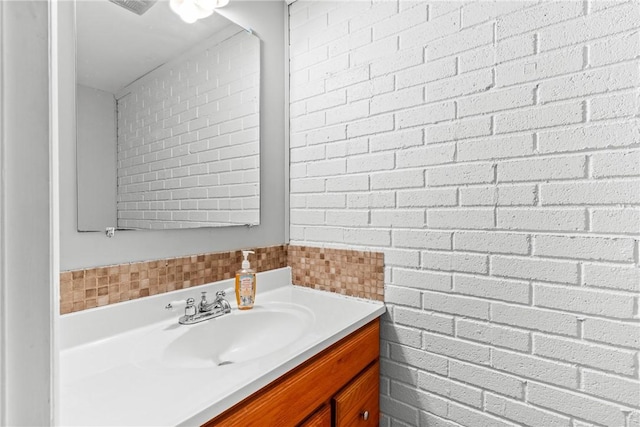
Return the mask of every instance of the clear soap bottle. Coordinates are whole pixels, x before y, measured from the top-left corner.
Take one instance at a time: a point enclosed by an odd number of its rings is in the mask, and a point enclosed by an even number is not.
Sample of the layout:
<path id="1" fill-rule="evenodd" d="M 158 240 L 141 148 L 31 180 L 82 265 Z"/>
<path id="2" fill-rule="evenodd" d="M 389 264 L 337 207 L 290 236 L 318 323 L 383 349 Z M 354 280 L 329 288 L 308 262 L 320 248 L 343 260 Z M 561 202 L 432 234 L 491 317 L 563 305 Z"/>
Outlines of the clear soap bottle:
<path id="1" fill-rule="evenodd" d="M 255 300 L 256 286 L 256 274 L 255 270 L 251 269 L 247 255 L 255 253 L 252 251 L 247 251 L 243 250 L 243 259 L 241 269 L 236 272 L 235 281 L 235 289 L 237 305 L 240 310 L 247 310 L 253 308 Z"/>

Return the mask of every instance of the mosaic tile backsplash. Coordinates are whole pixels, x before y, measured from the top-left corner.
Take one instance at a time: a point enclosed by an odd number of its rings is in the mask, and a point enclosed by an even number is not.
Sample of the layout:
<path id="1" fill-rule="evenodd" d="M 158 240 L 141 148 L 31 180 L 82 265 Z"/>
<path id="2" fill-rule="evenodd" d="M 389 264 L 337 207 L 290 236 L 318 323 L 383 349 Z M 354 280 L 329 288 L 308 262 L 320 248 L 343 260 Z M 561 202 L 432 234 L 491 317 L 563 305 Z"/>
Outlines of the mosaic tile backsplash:
<path id="1" fill-rule="evenodd" d="M 82 270 L 62 272 L 60 280 L 61 290 L 61 298 L 60 305 L 62 314 L 163 293 L 196 286 L 234 277 L 236 271 L 241 267 L 242 257 L 241 251 L 202 254 L 182 257 L 93 268 Z M 252 257 L 252 267 L 259 272 L 287 266 L 287 250 L 285 245 L 253 249 L 257 252 Z"/>
<path id="2" fill-rule="evenodd" d="M 61 272 L 60 279 L 60 312 L 64 314 L 201 285 L 234 277 L 235 273 L 241 266 L 242 254 L 238 251 L 203 254 L 160 260 L 147 261 Z M 251 266 L 259 272 L 291 266 L 294 284 L 344 294 L 379 300 L 383 299 L 384 278 L 382 253 L 283 245 L 252 249 L 257 253 L 252 256 Z"/>
<path id="3" fill-rule="evenodd" d="M 382 301 L 384 288 L 384 266 L 383 253 L 301 246 L 289 245 L 288 250 L 288 262 L 292 269 L 292 279 L 294 284 L 321 290 Z"/>

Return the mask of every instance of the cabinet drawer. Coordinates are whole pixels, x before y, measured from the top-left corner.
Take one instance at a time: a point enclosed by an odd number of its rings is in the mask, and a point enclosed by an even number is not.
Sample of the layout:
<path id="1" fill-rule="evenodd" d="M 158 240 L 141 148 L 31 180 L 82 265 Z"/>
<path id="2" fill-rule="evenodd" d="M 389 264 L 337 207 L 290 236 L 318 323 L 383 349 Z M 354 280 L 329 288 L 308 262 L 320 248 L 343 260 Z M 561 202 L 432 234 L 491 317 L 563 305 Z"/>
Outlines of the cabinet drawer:
<path id="1" fill-rule="evenodd" d="M 334 397 L 336 427 L 359 426 L 378 426 L 379 418 L 379 362 L 376 361 L 351 382 Z"/>
<path id="2" fill-rule="evenodd" d="M 331 420 L 331 407 L 329 404 L 325 404 L 298 427 L 332 427 Z"/>

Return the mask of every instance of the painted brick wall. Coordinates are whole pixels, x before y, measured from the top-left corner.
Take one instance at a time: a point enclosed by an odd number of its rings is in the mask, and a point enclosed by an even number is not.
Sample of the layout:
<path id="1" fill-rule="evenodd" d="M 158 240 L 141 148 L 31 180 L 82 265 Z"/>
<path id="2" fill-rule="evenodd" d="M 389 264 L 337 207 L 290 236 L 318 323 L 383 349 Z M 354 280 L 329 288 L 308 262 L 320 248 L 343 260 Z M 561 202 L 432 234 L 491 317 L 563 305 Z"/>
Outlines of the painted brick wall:
<path id="1" fill-rule="evenodd" d="M 385 253 L 385 299 L 389 310 L 382 327 L 381 402 L 383 426 L 627 426 L 640 426 L 639 350 L 640 346 L 638 239 L 640 232 L 640 60 L 640 7 L 638 2 L 573 1 L 552 2 L 452 2 L 364 1 L 331 2 L 299 0 L 290 6 L 291 106 L 291 244 L 375 249 Z"/>
<path id="2" fill-rule="evenodd" d="M 223 41 L 216 39 L 155 70 L 151 74 L 127 87 L 127 94 L 118 99 L 118 227 L 153 228 L 181 228 L 207 225 L 258 224 L 259 218 L 259 40 L 253 35 L 243 31 Z"/>

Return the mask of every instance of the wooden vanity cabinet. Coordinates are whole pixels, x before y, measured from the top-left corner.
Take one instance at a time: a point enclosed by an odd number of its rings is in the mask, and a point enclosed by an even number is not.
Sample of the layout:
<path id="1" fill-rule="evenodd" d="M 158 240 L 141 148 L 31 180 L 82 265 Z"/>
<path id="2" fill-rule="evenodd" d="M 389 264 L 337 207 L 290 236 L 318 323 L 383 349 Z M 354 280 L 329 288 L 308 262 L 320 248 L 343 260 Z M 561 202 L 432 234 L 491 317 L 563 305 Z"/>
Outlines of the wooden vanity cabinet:
<path id="1" fill-rule="evenodd" d="M 378 426 L 379 420 L 379 363 L 377 360 L 349 383 L 346 387 L 333 397 L 332 401 L 334 412 L 335 427 L 349 427 L 353 426 L 364 427 L 369 427 Z"/>
<path id="2" fill-rule="evenodd" d="M 310 359 L 223 413 L 203 425 L 207 426 L 270 427 L 281 426 L 286 427 L 301 426 L 307 427 L 354 426 L 377 426 L 379 419 L 379 362 L 379 319 L 376 319 Z"/>
<path id="3" fill-rule="evenodd" d="M 299 425 L 299 427 L 332 427 L 332 415 L 331 404 L 327 403 L 317 410 L 308 418 Z"/>

